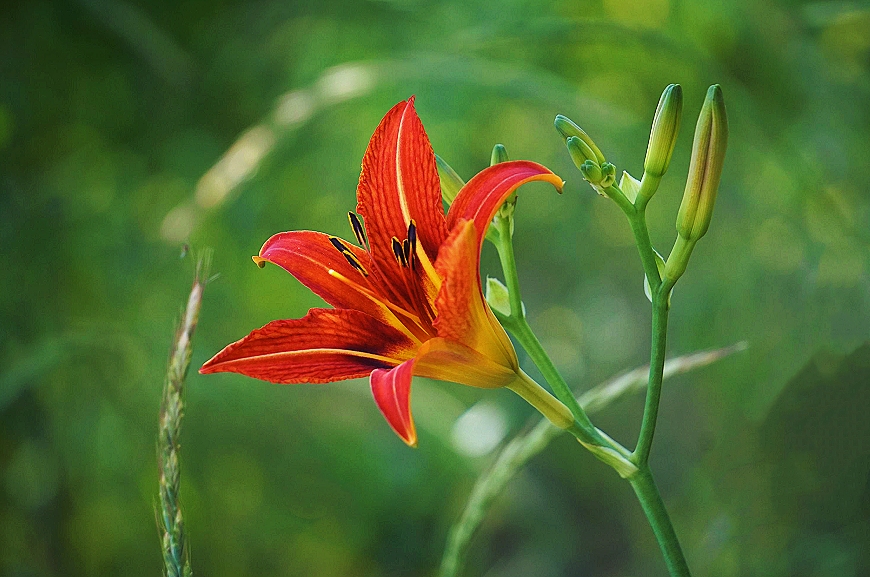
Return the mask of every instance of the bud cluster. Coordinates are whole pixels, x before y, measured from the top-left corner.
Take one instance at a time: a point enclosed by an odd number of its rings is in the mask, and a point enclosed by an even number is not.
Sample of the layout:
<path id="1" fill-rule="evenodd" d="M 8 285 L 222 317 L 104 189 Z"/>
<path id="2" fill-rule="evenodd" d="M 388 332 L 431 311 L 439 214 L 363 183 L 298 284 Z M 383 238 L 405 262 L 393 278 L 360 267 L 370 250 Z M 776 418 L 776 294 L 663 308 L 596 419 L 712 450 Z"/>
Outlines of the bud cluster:
<path id="1" fill-rule="evenodd" d="M 586 132 L 582 130 L 579 126 L 565 116 L 558 115 L 553 123 L 565 140 L 568 151 L 575 165 L 580 171 L 586 181 L 590 183 L 599 194 L 606 195 L 605 190 L 615 184 L 616 167 L 611 163 L 607 162 L 603 154 Z"/>
<path id="2" fill-rule="evenodd" d="M 670 164 L 679 131 L 682 108 L 682 88 L 677 84 L 669 84 L 662 93 L 653 118 L 644 164 L 644 171 L 641 181 L 624 172 L 619 184 L 615 185 L 616 167 L 606 160 L 604 155 L 587 133 L 571 120 L 561 115 L 557 116 L 554 125 L 564 139 L 571 159 L 582 175 L 598 193 L 613 198 L 631 219 L 643 218 L 645 207 L 657 189 Z M 684 194 L 676 222 L 678 238 L 665 266 L 660 268 L 659 276 L 667 279 L 671 285 L 683 274 L 694 245 L 708 229 L 721 175 L 728 135 L 727 116 L 720 86 L 714 85 L 709 88 L 696 126 L 690 166 Z"/>

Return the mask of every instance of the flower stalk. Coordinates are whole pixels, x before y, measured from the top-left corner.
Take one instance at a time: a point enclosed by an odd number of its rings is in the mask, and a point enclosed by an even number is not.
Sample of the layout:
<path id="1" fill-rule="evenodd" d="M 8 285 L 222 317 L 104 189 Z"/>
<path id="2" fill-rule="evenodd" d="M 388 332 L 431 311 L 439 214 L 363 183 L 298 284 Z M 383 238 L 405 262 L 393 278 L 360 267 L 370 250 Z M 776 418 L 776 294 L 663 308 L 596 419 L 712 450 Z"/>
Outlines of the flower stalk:
<path id="1" fill-rule="evenodd" d="M 508 216 L 495 219 L 493 225 L 498 231 L 496 247 L 501 263 L 509 296 L 510 314 L 506 316 L 503 311 L 493 308 L 494 313 L 502 324 L 518 341 L 540 371 L 560 402 L 568 408 L 573 415 L 575 421 L 566 429 L 594 454 L 612 466 L 626 470 L 633 469 L 634 465 L 628 459 L 629 452 L 596 428 L 574 396 L 566 382 L 544 349 L 528 322 L 522 302 L 512 240 L 513 226 L 513 213 Z"/>
<path id="2" fill-rule="evenodd" d="M 603 169 L 614 166 L 603 162 L 604 155 L 597 150 L 591 153 L 591 139 L 577 125 L 562 116 L 557 116 L 555 126 L 566 142 L 569 153 L 583 176 L 598 193 L 613 199 L 628 218 L 644 271 L 645 291 L 652 305 L 652 344 L 645 405 L 636 449 L 627 456 L 634 469 L 622 469 L 620 460 L 610 463 L 605 455 L 597 455 L 629 480 L 657 539 L 672 577 L 688 577 L 690 572 L 669 517 L 655 484 L 648 463 L 658 417 L 666 353 L 668 317 L 673 286 L 684 272 L 695 243 L 707 232 L 718 188 L 727 143 L 728 125 L 721 89 L 716 85 L 710 87 L 696 127 L 688 179 L 676 223 L 678 238 L 666 262 L 653 248 L 646 221 L 645 210 L 669 165 L 678 133 L 682 106 L 682 94 L 680 86 L 671 84 L 663 92 L 654 117 L 644 165 L 644 174 L 639 182 L 625 172 L 619 186 L 610 180 Z"/>
<path id="3" fill-rule="evenodd" d="M 463 565 L 470 542 L 497 497 L 504 489 L 510 480 L 535 456 L 543 451 L 551 441 L 564 432 L 542 417 L 530 430 L 515 437 L 503 447 L 488 470 L 477 479 L 461 515 L 450 531 L 439 571 L 439 577 L 456 577 Z M 579 404 L 590 414 L 597 412 L 630 394 L 646 389 L 649 366 L 643 366 L 603 382 L 577 397 Z M 746 348 L 746 343 L 741 342 L 729 347 L 699 352 L 670 359 L 665 363 L 664 374 L 665 378 L 692 371 L 708 365 Z"/>

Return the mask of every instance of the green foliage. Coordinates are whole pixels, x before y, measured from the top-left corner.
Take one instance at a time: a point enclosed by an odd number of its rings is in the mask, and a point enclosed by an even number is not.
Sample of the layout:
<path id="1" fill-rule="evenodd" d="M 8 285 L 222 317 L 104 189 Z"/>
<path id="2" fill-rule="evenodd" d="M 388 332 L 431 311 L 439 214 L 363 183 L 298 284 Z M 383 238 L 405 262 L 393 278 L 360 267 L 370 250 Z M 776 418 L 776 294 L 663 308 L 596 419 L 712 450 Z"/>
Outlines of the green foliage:
<path id="1" fill-rule="evenodd" d="M 685 111 L 698 111 L 708 85 L 719 83 L 726 95 L 731 134 L 714 218 L 674 296 L 669 350 L 673 355 L 748 339 L 749 351 L 666 385 L 651 463 L 693 569 L 710 577 L 866 574 L 867 504 L 860 461 L 844 459 L 843 445 L 860 452 L 866 433 L 843 415 L 868 405 L 849 363 L 801 373 L 802 386 L 786 385 L 819 349 L 850 350 L 870 337 L 870 166 L 865 159 L 870 127 L 869 11 L 860 5 L 807 2 L 546 1 L 190 2 L 17 1 L 0 6 L 0 415 L 0 573 L 7 575 L 158 575 L 162 564 L 154 516 L 154 430 L 171 331 L 193 267 L 180 245 L 213 246 L 219 279 L 208 286 L 192 362 L 194 369 L 225 344 L 274 319 L 300 316 L 319 300 L 275 266 L 259 271 L 249 258 L 273 232 L 304 228 L 351 236 L 347 223 L 365 144 L 387 108 L 412 94 L 437 153 L 466 178 L 488 165 L 493 144 L 504 143 L 512 158 L 540 161 L 568 181 L 563 196 L 533 185 L 518 194 L 514 243 L 528 320 L 573 389 L 647 360 L 649 314 L 632 237 L 618 208 L 583 183 L 551 122 L 561 112 L 585 128 L 619 168 L 641 175 L 654 106 L 664 85 L 682 84 Z M 383 424 L 362 381 L 324 386 L 278 387 L 231 375 L 205 378 L 192 371 L 186 383 L 182 490 L 193 568 L 200 575 L 428 575 L 436 569 L 450 527 L 500 439 L 521 429 L 531 411 L 511 395 L 421 381 L 415 384 L 414 410 L 421 436 L 420 449 L 409 451 Z M 561 438 L 536 458 L 496 502 L 469 554 L 468 575 L 656 574 L 658 551 L 639 508 L 611 471 Z M 655 246 L 670 247 L 693 137 L 687 120 L 647 217 Z M 596 422 L 622 443 L 633 441 L 643 402 L 638 396 L 596 415 Z M 495 251 L 487 251 L 483 274 L 499 272 Z M 487 443 L 471 423 L 497 433 Z"/>

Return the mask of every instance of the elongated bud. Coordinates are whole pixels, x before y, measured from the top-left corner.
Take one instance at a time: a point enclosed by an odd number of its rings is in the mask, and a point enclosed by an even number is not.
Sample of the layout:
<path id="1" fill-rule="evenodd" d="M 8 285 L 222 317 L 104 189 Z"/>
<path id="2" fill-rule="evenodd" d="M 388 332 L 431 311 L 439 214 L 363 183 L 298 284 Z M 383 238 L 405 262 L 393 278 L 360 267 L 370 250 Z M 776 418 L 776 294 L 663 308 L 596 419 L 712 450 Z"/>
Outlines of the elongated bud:
<path id="1" fill-rule="evenodd" d="M 578 125 L 563 115 L 557 115 L 554 122 L 555 127 L 566 141 L 571 137 L 576 137 L 580 139 L 593 151 L 594 155 L 592 159 L 596 161 L 599 165 L 603 164 L 606 160 L 603 154 L 586 132 L 581 129 Z"/>
<path id="2" fill-rule="evenodd" d="M 496 144 L 493 148 L 491 155 L 491 166 L 500 163 L 504 162 L 509 161 L 509 157 L 507 153 L 506 148 L 501 144 Z"/>
<path id="3" fill-rule="evenodd" d="M 452 203 L 461 189 L 466 184 L 463 180 L 441 157 L 436 154 L 436 165 L 440 180 L 442 197 L 449 206 Z"/>
<path id="4" fill-rule="evenodd" d="M 648 147 L 644 163 L 644 170 L 647 174 L 660 177 L 666 172 L 670 162 L 678 134 L 682 109 L 682 90 L 679 84 L 670 84 L 663 92 L 659 101 L 653 121 Z"/>
<path id="5" fill-rule="evenodd" d="M 718 189 L 727 145 L 728 129 L 726 110 L 720 85 L 713 85 L 709 89 L 697 123 L 687 182 L 677 219 L 677 232 L 684 238 L 691 241 L 696 241 L 704 235 L 708 229 Z"/>
<path id="6" fill-rule="evenodd" d="M 566 145 L 573 162 L 578 169 L 588 160 L 598 165 L 596 154 L 581 138 L 575 136 L 571 136 L 566 141 Z"/>

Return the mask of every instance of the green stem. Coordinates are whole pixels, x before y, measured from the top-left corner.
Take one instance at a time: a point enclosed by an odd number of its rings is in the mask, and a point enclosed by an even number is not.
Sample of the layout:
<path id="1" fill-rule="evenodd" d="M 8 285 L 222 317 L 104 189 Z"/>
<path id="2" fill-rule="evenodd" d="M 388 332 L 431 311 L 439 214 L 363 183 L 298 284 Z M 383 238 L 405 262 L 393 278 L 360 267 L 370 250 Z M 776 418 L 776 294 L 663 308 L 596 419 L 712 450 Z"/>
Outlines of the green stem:
<path id="1" fill-rule="evenodd" d="M 643 467 L 638 473 L 629 479 L 644 512 L 659 544 L 671 577 L 692 577 L 667 511 L 648 467 Z"/>
<path id="2" fill-rule="evenodd" d="M 632 456 L 632 461 L 639 466 L 645 466 L 648 461 L 654 435 L 660 401 L 666 350 L 668 315 L 668 295 L 655 292 L 653 301 L 651 357 L 645 405 L 637 446 Z"/>
<path id="3" fill-rule="evenodd" d="M 630 225 L 635 238 L 635 241 L 645 274 L 649 282 L 652 294 L 656 293 L 661 283 L 661 278 L 656 261 L 655 254 L 650 238 L 644 212 L 637 212 L 627 213 Z"/>
<path id="4" fill-rule="evenodd" d="M 522 304 L 514 252 L 512 242 L 512 219 L 496 217 L 494 222 L 498 235 L 496 246 L 504 274 L 509 294 L 510 314 L 511 318 L 525 318 L 525 312 Z"/>
<path id="5" fill-rule="evenodd" d="M 644 172 L 640 182 L 640 186 L 635 203 L 635 206 L 638 212 L 643 212 L 646 206 L 656 191 L 661 180 L 661 176 L 655 176 L 648 173 Z"/>

